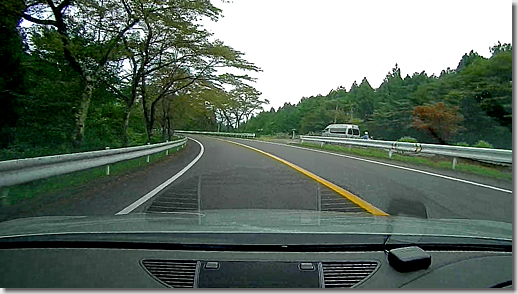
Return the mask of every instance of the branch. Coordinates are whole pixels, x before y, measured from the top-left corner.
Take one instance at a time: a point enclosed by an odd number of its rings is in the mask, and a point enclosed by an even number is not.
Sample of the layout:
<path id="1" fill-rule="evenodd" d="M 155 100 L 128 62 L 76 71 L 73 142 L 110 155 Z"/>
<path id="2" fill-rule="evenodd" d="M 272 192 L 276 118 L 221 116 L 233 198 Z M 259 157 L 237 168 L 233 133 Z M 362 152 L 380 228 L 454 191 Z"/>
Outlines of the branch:
<path id="1" fill-rule="evenodd" d="M 50 25 L 57 26 L 57 22 L 53 20 L 43 20 L 35 18 L 25 13 L 22 13 L 21 16 L 25 19 L 31 22 L 42 25 Z"/>
<path id="2" fill-rule="evenodd" d="M 115 94 L 127 101 L 129 100 L 127 95 L 124 95 L 121 91 L 117 89 L 112 85 L 110 85 L 112 84 L 105 81 L 103 81 L 114 93 L 115 91 Z"/>
<path id="3" fill-rule="evenodd" d="M 70 0 L 64 0 L 63 2 L 58 5 L 56 9 L 59 11 L 60 11 L 67 6 L 70 5 Z"/>
<path id="4" fill-rule="evenodd" d="M 118 42 L 129 29 L 139 22 L 139 18 L 135 18 L 132 23 L 129 24 L 113 38 L 110 42 L 110 44 L 107 51 L 100 61 L 96 71 L 96 75 L 102 69 L 108 60 L 108 58 L 113 49 Z"/>

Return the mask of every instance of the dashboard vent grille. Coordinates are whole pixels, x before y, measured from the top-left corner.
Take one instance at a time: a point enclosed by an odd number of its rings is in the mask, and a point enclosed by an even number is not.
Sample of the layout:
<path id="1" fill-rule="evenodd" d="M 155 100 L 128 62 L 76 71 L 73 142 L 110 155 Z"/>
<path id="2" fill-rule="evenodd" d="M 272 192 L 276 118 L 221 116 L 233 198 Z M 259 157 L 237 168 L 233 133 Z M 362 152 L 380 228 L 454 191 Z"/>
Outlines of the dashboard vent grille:
<path id="1" fill-rule="evenodd" d="M 144 260 L 142 263 L 145 268 L 155 277 L 162 282 L 174 288 L 193 288 L 195 285 L 195 281 L 197 262 L 195 261 L 185 261 L 163 260 Z"/>
<path id="2" fill-rule="evenodd" d="M 374 271 L 378 265 L 378 263 L 374 261 L 353 261 L 349 262 L 322 262 L 322 266 L 324 278 L 324 288 L 349 288 L 359 283 L 369 276 Z"/>

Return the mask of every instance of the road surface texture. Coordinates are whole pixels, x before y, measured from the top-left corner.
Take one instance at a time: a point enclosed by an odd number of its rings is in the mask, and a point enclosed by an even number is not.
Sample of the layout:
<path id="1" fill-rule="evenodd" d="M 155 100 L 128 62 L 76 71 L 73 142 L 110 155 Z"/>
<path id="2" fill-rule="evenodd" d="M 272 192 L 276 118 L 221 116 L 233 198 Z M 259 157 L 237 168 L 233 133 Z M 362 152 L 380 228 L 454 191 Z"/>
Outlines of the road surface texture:
<path id="1" fill-rule="evenodd" d="M 483 219 L 509 222 L 513 222 L 513 197 L 512 193 L 502 191 L 416 172 L 349 158 L 259 141 L 230 138 L 226 140 L 242 143 L 259 149 L 284 159 L 326 179 L 356 195 L 389 214 L 402 211 L 405 213 L 412 209 L 426 208 L 427 218 L 456 218 Z M 466 175 L 456 175 L 452 172 L 439 171 L 435 173 L 464 179 L 502 189 L 512 191 L 512 183 Z"/>
<path id="2" fill-rule="evenodd" d="M 99 215 L 144 212 L 150 213 L 185 212 L 215 209 L 290 209 L 342 211 L 357 215 L 370 215 L 365 210 L 312 178 L 270 157 L 245 147 L 234 144 L 231 141 L 254 147 L 290 162 L 337 185 L 387 213 L 433 218 L 459 218 L 482 219 L 512 222 L 513 212 L 512 184 L 506 183 L 472 181 L 501 188 L 509 192 L 379 164 L 318 152 L 252 140 L 193 136 L 185 149 L 167 159 L 130 174 L 106 180 L 99 180 L 87 186 L 60 193 L 54 197 L 48 197 L 13 207 L 0 208 L 0 220 L 32 216 L 57 215 Z M 154 189 L 176 175 L 177 179 L 162 189 Z"/>

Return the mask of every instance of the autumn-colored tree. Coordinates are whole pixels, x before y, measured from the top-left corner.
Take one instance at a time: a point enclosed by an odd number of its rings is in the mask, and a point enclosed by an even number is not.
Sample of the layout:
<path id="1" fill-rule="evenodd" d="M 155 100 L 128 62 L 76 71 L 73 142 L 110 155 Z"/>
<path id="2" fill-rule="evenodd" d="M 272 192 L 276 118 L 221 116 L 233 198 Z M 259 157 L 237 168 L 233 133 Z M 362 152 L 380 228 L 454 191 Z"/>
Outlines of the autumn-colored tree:
<path id="1" fill-rule="evenodd" d="M 414 128 L 428 132 L 442 144 L 447 144 L 447 140 L 451 138 L 464 128 L 459 124 L 463 121 L 463 117 L 458 112 L 458 106 L 450 107 L 441 102 L 430 105 L 417 106 L 412 113 L 413 120 L 412 125 Z"/>

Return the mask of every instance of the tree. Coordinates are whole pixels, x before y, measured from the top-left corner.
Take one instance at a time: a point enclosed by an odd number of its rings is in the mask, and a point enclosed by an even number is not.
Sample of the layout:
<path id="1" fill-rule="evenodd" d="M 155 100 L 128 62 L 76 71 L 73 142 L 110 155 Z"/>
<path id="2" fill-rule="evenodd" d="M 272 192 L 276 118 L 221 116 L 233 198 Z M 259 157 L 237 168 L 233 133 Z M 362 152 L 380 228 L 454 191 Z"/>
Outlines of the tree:
<path id="1" fill-rule="evenodd" d="M 489 49 L 493 57 L 494 56 L 503 52 L 511 52 L 512 54 L 512 44 L 507 43 L 501 44 L 501 42 L 499 40 L 498 43 L 491 47 Z"/>
<path id="2" fill-rule="evenodd" d="M 28 0 L 25 4 L 25 9 L 21 16 L 28 21 L 45 27 L 51 34 L 55 41 L 50 44 L 55 52 L 61 52 L 69 64 L 83 79 L 83 88 L 76 114 L 76 129 L 71 140 L 75 147 L 79 148 L 83 142 L 84 136 L 85 123 L 92 98 L 92 94 L 104 70 L 117 46 L 126 32 L 140 20 L 132 15 L 126 13 L 126 1 L 101 0 L 101 2 L 82 0 L 63 0 L 57 4 L 52 0 Z M 53 18 L 44 18 L 49 12 Z"/>
<path id="3" fill-rule="evenodd" d="M 464 54 L 456 69 L 456 71 L 459 71 L 465 68 L 466 68 L 476 61 L 484 58 L 477 53 L 472 50 L 468 53 L 470 54 Z"/>
<path id="4" fill-rule="evenodd" d="M 448 107 L 442 102 L 431 105 L 417 106 L 412 114 L 413 118 L 413 127 L 420 130 L 423 130 L 430 133 L 434 138 L 438 140 L 440 144 L 447 144 L 447 141 L 464 128 L 460 124 L 463 120 L 462 116 L 458 113 L 458 107 Z"/>
<path id="5" fill-rule="evenodd" d="M 18 97 L 23 94 L 24 78 L 24 73 L 21 65 L 24 54 L 23 47 L 23 39 L 17 27 L 20 20 L 19 15 L 6 13 L 6 9 L 0 6 L 0 11 L 3 17 L 0 20 L 0 38 L 2 42 L 0 49 L 0 63 L 3 69 L 0 73 L 0 148 L 7 148 L 14 140 L 14 134 L 13 130 L 17 123 L 18 119 Z M 11 11 L 16 11 L 20 14 L 24 7 L 21 2 L 14 0 L 5 0 L 4 5 L 8 5 Z"/>

